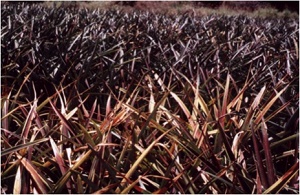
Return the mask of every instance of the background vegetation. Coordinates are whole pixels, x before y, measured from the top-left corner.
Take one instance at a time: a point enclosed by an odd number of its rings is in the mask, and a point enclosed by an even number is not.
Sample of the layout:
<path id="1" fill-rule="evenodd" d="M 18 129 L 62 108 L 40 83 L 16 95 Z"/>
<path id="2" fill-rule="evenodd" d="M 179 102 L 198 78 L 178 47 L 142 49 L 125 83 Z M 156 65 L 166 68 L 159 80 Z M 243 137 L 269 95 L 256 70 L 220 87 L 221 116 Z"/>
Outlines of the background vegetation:
<path id="1" fill-rule="evenodd" d="M 190 13 L 198 16 L 202 16 L 214 14 L 231 16 L 232 15 L 246 15 L 252 17 L 259 17 L 264 18 L 269 17 L 273 18 L 284 17 L 295 18 L 295 19 L 299 17 L 299 2 L 295 1 L 278 1 L 274 2 L 266 1 L 106 1 L 64 2 L 59 2 L 47 1 L 40 5 L 48 7 L 60 7 L 87 8 L 91 10 L 98 9 L 102 9 L 104 10 L 113 8 L 114 9 L 122 10 L 124 12 L 132 12 L 136 10 L 141 11 L 148 11 L 154 13 L 158 13 L 166 15 L 178 15 L 186 13 Z"/>
<path id="2" fill-rule="evenodd" d="M 299 96 L 299 19 L 287 14 L 282 17 L 259 17 L 240 15 L 219 15 L 215 13 L 202 15 L 190 11 L 179 14 L 157 13 L 140 10 L 130 11 L 115 9 L 90 9 L 86 7 L 64 6 L 49 7 L 44 5 L 23 3 L 11 4 L 3 3 L 1 9 L 1 176 L 1 191 L 7 193 L 222 193 L 299 193 L 299 157 L 299 114 L 298 110 Z"/>

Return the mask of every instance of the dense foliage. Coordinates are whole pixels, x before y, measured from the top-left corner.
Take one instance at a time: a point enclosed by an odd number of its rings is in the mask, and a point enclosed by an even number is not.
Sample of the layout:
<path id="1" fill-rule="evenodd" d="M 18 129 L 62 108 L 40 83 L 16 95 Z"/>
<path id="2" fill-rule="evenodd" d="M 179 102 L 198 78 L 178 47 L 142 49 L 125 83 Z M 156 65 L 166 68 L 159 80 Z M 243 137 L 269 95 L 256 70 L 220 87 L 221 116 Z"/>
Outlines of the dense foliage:
<path id="1" fill-rule="evenodd" d="M 298 193 L 298 149 L 299 43 L 299 23 L 293 19 L 263 19 L 240 16 L 223 16 L 215 15 L 199 17 L 189 14 L 174 16 L 144 12 L 125 13 L 115 10 L 104 11 L 72 8 L 46 8 L 39 5 L 1 5 L 1 111 L 1 182 L 2 190 L 10 193 L 188 193 Z"/>

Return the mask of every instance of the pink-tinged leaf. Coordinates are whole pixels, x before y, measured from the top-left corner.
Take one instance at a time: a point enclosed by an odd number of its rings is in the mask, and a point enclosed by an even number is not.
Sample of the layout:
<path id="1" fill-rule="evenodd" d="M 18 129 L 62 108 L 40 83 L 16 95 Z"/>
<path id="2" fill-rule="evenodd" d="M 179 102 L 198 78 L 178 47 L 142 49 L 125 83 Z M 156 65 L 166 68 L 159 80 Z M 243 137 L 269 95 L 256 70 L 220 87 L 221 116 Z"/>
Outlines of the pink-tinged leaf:
<path id="1" fill-rule="evenodd" d="M 68 120 L 72 117 L 73 117 L 73 115 L 77 112 L 78 108 L 79 107 L 75 107 L 74 109 L 69 112 L 66 116 L 67 121 Z"/>
<path id="2" fill-rule="evenodd" d="M 61 137 L 61 141 L 65 138 L 69 138 L 70 137 L 68 131 L 68 129 L 63 123 L 60 127 L 61 136 L 59 137 Z"/>
<path id="3" fill-rule="evenodd" d="M 177 73 L 183 77 L 188 83 L 192 88 L 194 92 L 194 94 L 198 94 L 199 95 L 195 97 L 195 98 L 197 102 L 200 106 L 203 111 L 207 117 L 207 120 L 210 121 L 212 120 L 212 116 L 211 116 L 210 112 L 206 103 L 199 93 L 195 92 L 199 90 L 199 89 L 194 87 L 194 86 L 191 82 L 185 75 L 178 71 L 175 73 Z"/>
<path id="4" fill-rule="evenodd" d="M 213 108 L 215 119 L 218 120 L 218 118 L 217 118 L 219 115 L 220 110 L 219 112 L 217 105 L 216 107 L 216 104 L 213 104 Z"/>
<path id="5" fill-rule="evenodd" d="M 174 49 L 173 44 L 170 44 L 170 47 L 173 53 L 176 60 L 177 62 L 179 60 L 180 54 Z"/>
<path id="6" fill-rule="evenodd" d="M 69 52 L 78 39 L 83 35 L 83 31 L 82 33 L 77 34 L 79 35 L 74 39 L 74 42 L 73 40 L 69 47 L 67 51 Z"/>
<path id="7" fill-rule="evenodd" d="M 49 137 L 51 146 L 57 163 L 59 167 L 62 174 L 63 175 L 65 175 L 66 171 L 66 166 L 63 159 L 61 155 L 61 151 L 59 151 L 59 149 L 54 141 L 51 136 Z M 71 188 L 71 184 L 69 180 L 66 184 L 66 185 L 69 191 Z M 71 193 L 71 191 L 68 192 Z"/>
<path id="8" fill-rule="evenodd" d="M 93 194 L 105 194 L 109 192 L 109 190 L 111 190 L 115 188 L 115 187 L 119 185 L 119 183 L 114 183 L 116 184 L 111 184 L 106 186 L 101 189 L 94 192 Z"/>
<path id="9" fill-rule="evenodd" d="M 97 120 L 100 121 L 101 121 L 101 114 L 100 110 L 101 110 L 100 104 L 98 104 L 97 109 L 98 107 L 97 112 Z"/>
<path id="10" fill-rule="evenodd" d="M 59 149 L 54 141 L 51 136 L 49 137 L 51 146 L 55 157 L 56 161 L 58 164 L 62 174 L 63 176 L 66 172 L 66 170 L 65 166 L 66 168 L 63 158 L 61 156 L 61 151 L 59 151 Z"/>
<path id="11" fill-rule="evenodd" d="M 154 111 L 155 103 L 153 92 L 153 86 L 154 86 L 151 78 L 148 74 L 147 76 L 146 74 L 145 79 L 147 82 L 148 87 L 150 90 L 150 98 L 148 108 L 150 113 L 152 113 Z"/>
<path id="12" fill-rule="evenodd" d="M 119 124 L 126 119 L 129 115 L 129 110 L 124 108 L 124 110 L 123 108 L 120 112 L 119 111 L 113 119 L 112 125 L 115 126 Z M 127 113 L 127 117 L 126 115 Z"/>
<path id="13" fill-rule="evenodd" d="M 10 91 L 6 98 L 2 101 L 4 101 L 2 109 L 2 116 L 4 116 L 8 114 L 9 102 L 10 97 L 11 95 L 11 91 Z M 8 128 L 8 117 L 6 117 L 2 119 L 2 128 L 5 128 L 3 129 L 8 130 L 9 126 Z M 7 135 L 6 131 L 4 134 L 7 136 Z"/>
<path id="14" fill-rule="evenodd" d="M 129 185 L 123 190 L 121 190 L 123 191 L 119 193 L 121 194 L 129 194 L 130 190 L 136 186 L 139 181 L 139 178 L 137 179 Z M 142 191 L 138 189 L 137 191 L 140 193 L 142 193 L 139 191 Z M 139 177 L 141 177 L 140 175 Z"/>
<path id="15" fill-rule="evenodd" d="M 96 98 L 93 104 L 89 115 L 88 113 L 88 117 L 89 116 L 87 121 L 85 125 L 85 128 L 88 128 L 89 124 L 89 122 L 92 118 L 96 108 L 97 103 L 97 99 Z"/>
<path id="16" fill-rule="evenodd" d="M 199 90 L 196 90 L 195 92 L 194 90 L 195 96 L 193 104 L 192 116 L 191 114 L 191 116 L 193 120 L 197 120 L 197 115 L 199 111 L 198 108 L 198 98 L 197 98 L 199 94 Z M 197 76 L 196 89 L 199 89 L 200 78 L 199 77 L 199 70 Z"/>
<path id="17" fill-rule="evenodd" d="M 299 41 L 294 38 L 292 38 L 294 43 L 295 49 L 296 58 L 298 61 L 299 57 L 299 48 L 298 43 Z M 298 39 L 298 38 L 297 37 L 297 39 Z"/>
<path id="18" fill-rule="evenodd" d="M 285 186 L 295 175 L 299 173 L 299 161 L 297 161 L 287 172 L 272 185 L 266 190 L 262 193 L 265 194 L 276 194 L 280 193 L 280 192 Z"/>
<path id="19" fill-rule="evenodd" d="M 257 194 L 261 194 L 262 192 L 263 187 L 262 186 L 260 177 L 258 171 L 256 173 L 256 179 L 257 183 L 256 186 L 257 190 Z M 256 168 L 257 170 L 257 164 L 255 164 Z"/>
<path id="20" fill-rule="evenodd" d="M 79 123 L 78 124 L 78 125 L 82 131 L 84 135 L 84 138 L 85 142 L 86 142 L 92 146 L 96 145 L 95 144 L 90 134 L 89 133 L 87 128 L 83 126 Z"/>
<path id="21" fill-rule="evenodd" d="M 151 88 L 150 95 L 149 108 L 149 112 L 152 113 L 154 111 L 155 103 L 154 97 L 152 89 Z"/>
<path id="22" fill-rule="evenodd" d="M 42 142 L 48 141 L 49 138 L 44 138 L 30 142 L 27 142 L 27 143 L 14 146 L 12 146 L 9 148 L 5 150 L 2 150 L 1 152 L 1 156 L 9 155 L 10 154 L 26 148 Z"/>
<path id="23" fill-rule="evenodd" d="M 36 110 L 34 110 L 35 119 L 34 120 L 37 125 L 37 128 L 38 126 L 40 133 L 41 131 L 42 136 L 45 136 L 46 134 L 46 132 L 44 126 L 42 125 L 42 121 Z"/>
<path id="24" fill-rule="evenodd" d="M 100 130 L 101 134 L 103 134 L 110 130 L 112 126 L 112 119 L 109 115 L 108 117 L 106 117 L 103 121 L 100 126 Z M 100 136 L 102 135 L 97 135 Z"/>
<path id="25" fill-rule="evenodd" d="M 236 159 L 238 156 L 238 151 L 240 142 L 241 143 L 243 135 L 245 134 L 243 133 L 245 132 L 242 131 L 238 132 L 235 136 L 232 144 L 232 148 L 231 149 Z"/>
<path id="26" fill-rule="evenodd" d="M 34 186 L 33 188 L 33 194 L 38 195 L 39 194 L 36 188 Z"/>
<path id="27" fill-rule="evenodd" d="M 176 93 L 171 92 L 170 93 L 180 106 L 183 111 L 185 114 L 188 120 L 189 119 L 191 118 L 191 115 L 188 109 L 181 99 L 175 94 Z"/>
<path id="28" fill-rule="evenodd" d="M 80 92 L 76 92 L 78 93 L 79 102 L 80 100 L 80 105 L 83 111 L 84 115 L 84 116 L 88 118 L 89 116 L 89 114 L 86 108 L 85 107 L 84 103 L 88 98 L 90 96 L 87 96 L 83 101 L 80 94 L 79 93 Z"/>
<path id="29" fill-rule="evenodd" d="M 62 123 L 63 127 L 67 128 L 72 134 L 73 135 L 75 136 L 75 134 L 72 129 L 73 129 L 70 123 L 69 122 L 60 111 L 57 110 L 57 109 L 53 104 L 51 100 L 49 102 L 51 106 L 55 112 L 56 114 L 60 119 Z M 81 143 L 78 139 L 77 137 L 76 140 L 79 142 L 77 143 Z"/>
<path id="30" fill-rule="evenodd" d="M 21 160 L 22 165 L 23 165 L 30 174 L 31 177 L 36 185 L 37 189 L 39 192 L 40 193 L 47 194 L 47 190 L 45 184 L 47 184 L 47 181 L 44 180 L 37 171 L 38 169 L 26 158 L 19 157 Z"/>
<path id="31" fill-rule="evenodd" d="M 138 97 L 138 96 L 140 89 L 138 89 L 133 98 L 131 104 L 131 106 L 134 106 L 135 103 Z"/>
<path id="32" fill-rule="evenodd" d="M 249 86 L 249 84 L 250 83 L 246 82 L 243 87 L 239 92 L 237 96 L 233 98 L 233 100 L 228 104 L 227 109 L 233 108 L 236 104 L 237 105 L 236 107 L 236 111 L 239 111 L 240 110 L 241 102 L 242 104 L 243 95 L 245 91 Z"/>
<path id="33" fill-rule="evenodd" d="M 154 75 L 155 81 L 156 79 L 159 85 L 160 85 L 163 92 L 166 90 L 166 86 L 164 85 L 163 81 L 159 76 L 159 75 L 155 73 Z"/>
<path id="34" fill-rule="evenodd" d="M 23 165 L 21 165 L 19 166 L 18 167 L 17 172 L 15 178 L 13 190 L 13 194 L 19 194 L 21 193 L 22 185 L 22 178 L 21 180 L 22 176 L 22 170 L 21 172 L 22 167 L 20 167 Z"/>
<path id="35" fill-rule="evenodd" d="M 134 172 L 135 172 L 139 165 L 151 150 L 158 141 L 163 138 L 166 134 L 170 132 L 171 129 L 167 131 L 160 136 L 149 145 L 147 149 L 145 149 L 135 162 L 125 175 L 120 185 L 123 187 L 127 180 L 127 179 L 131 177 Z M 122 189 L 118 188 L 116 189 L 116 193 L 120 193 Z"/>
<path id="36" fill-rule="evenodd" d="M 64 89 L 61 85 L 61 93 L 55 88 L 56 90 L 61 103 L 61 113 L 65 115 L 67 110 L 67 103 L 66 98 L 64 93 Z"/>
<path id="37" fill-rule="evenodd" d="M 72 172 L 70 171 L 75 170 L 85 162 L 86 162 L 87 159 L 90 158 L 91 153 L 92 155 L 92 150 L 89 150 L 85 153 L 81 154 L 77 161 L 67 172 L 56 184 L 52 189 L 52 193 L 56 193 L 61 191 L 65 186 L 65 185 L 69 180 L 71 176 Z"/>
<path id="38" fill-rule="evenodd" d="M 256 164 L 260 179 L 262 183 L 265 188 L 269 186 L 266 174 L 266 171 L 263 165 L 262 158 L 260 154 L 258 143 L 258 142 L 255 131 L 254 130 L 253 124 L 251 124 L 251 128 L 252 134 L 251 133 L 253 143 L 255 159 L 256 160 L 255 164 Z"/>
<path id="39" fill-rule="evenodd" d="M 198 138 L 197 143 L 197 144 L 199 148 L 205 146 L 206 148 L 206 142 L 205 142 L 207 133 L 208 128 L 208 124 L 207 122 L 203 122 L 205 123 L 201 126 L 201 130 L 194 132 L 198 134 L 199 135 L 192 135 L 196 138 Z"/>
<path id="40" fill-rule="evenodd" d="M 71 157 L 72 149 L 70 148 L 66 148 L 66 152 L 69 163 L 69 167 L 72 167 L 72 162 Z"/>
<path id="41" fill-rule="evenodd" d="M 175 94 L 175 93 L 171 92 L 170 93 L 173 97 L 178 103 L 185 114 L 192 129 L 194 138 L 199 139 L 201 135 L 198 133 L 197 133 L 199 129 L 199 124 L 191 118 L 191 115 L 188 109 L 181 99 Z"/>
<path id="42" fill-rule="evenodd" d="M 166 194 L 166 192 L 170 189 L 167 187 L 163 187 L 161 188 L 160 188 L 157 190 L 152 193 L 154 194 Z"/>
<path id="43" fill-rule="evenodd" d="M 267 175 L 269 184 L 272 185 L 275 181 L 275 174 L 274 165 L 272 161 L 272 157 L 268 135 L 267 130 L 267 126 L 264 120 L 264 118 L 262 118 L 261 128 L 262 132 L 262 137 L 263 147 L 265 154 L 266 164 L 266 168 L 268 173 Z"/>
<path id="44" fill-rule="evenodd" d="M 293 75 L 292 74 L 290 62 L 290 53 L 288 49 L 286 49 L 287 54 L 285 55 L 287 56 L 286 59 L 287 60 L 286 65 L 286 71 L 289 76 Z"/>
<path id="45" fill-rule="evenodd" d="M 84 192 L 83 184 L 82 180 L 79 173 L 78 175 L 77 173 L 76 187 L 76 192 L 79 194 L 83 194 Z"/>
<path id="46" fill-rule="evenodd" d="M 218 117 L 219 117 L 220 124 L 223 129 L 224 129 L 225 119 L 226 112 L 227 110 L 228 100 L 229 90 L 230 76 L 228 73 L 227 76 L 224 92 L 223 101 L 221 112 Z"/>
<path id="47" fill-rule="evenodd" d="M 23 126 L 21 137 L 25 138 L 26 140 L 28 137 L 28 136 L 32 122 L 35 117 L 35 113 L 34 111 L 36 108 L 36 101 L 35 101 L 33 106 L 31 106 L 31 108 L 28 114 L 24 123 L 24 128 Z"/>
<path id="48" fill-rule="evenodd" d="M 99 163 L 100 159 L 98 158 L 93 158 L 92 162 L 89 169 L 88 180 L 89 178 L 90 182 L 95 182 L 93 183 L 97 182 L 95 181 L 97 178 L 97 177 L 96 174 L 97 176 L 96 169 L 97 171 L 98 167 L 101 167 L 101 163 Z M 100 150 L 95 150 L 95 152 L 99 151 Z"/>
<path id="49" fill-rule="evenodd" d="M 112 109 L 111 108 L 111 94 L 110 94 L 107 101 L 106 108 L 106 116 L 108 116 Z"/>
<path id="50" fill-rule="evenodd" d="M 21 105 L 20 108 L 21 112 L 22 110 L 23 115 L 27 116 L 28 115 L 28 111 L 26 110 L 25 105 Z M 29 105 L 30 105 L 30 104 L 29 103 Z"/>
<path id="51" fill-rule="evenodd" d="M 260 91 L 254 100 L 249 109 L 244 122 L 241 128 L 241 131 L 247 132 L 249 129 L 250 123 L 254 115 L 254 112 L 257 107 L 258 106 L 260 102 L 264 92 L 266 88 L 266 86 L 264 86 Z"/>
<path id="52" fill-rule="evenodd" d="M 24 137 L 26 140 L 28 137 L 29 132 L 32 122 L 32 120 L 36 117 L 35 113 L 37 106 L 37 101 L 38 101 L 36 97 L 36 92 L 35 88 L 34 83 L 32 83 L 33 87 L 34 95 L 34 100 L 33 105 L 32 105 L 30 110 L 25 121 L 24 126 L 22 130 L 21 138 L 22 137 Z"/>
<path id="53" fill-rule="evenodd" d="M 261 99 L 266 88 L 266 86 L 264 86 L 257 95 L 253 102 L 251 106 L 252 109 L 255 110 L 257 108 L 261 101 Z"/>
<path id="54" fill-rule="evenodd" d="M 290 106 L 291 101 L 285 103 L 272 113 L 268 115 L 266 119 L 265 120 L 266 122 L 270 120 L 272 118 L 278 114 L 283 110 L 287 108 L 288 108 L 289 104 Z"/>
<path id="55" fill-rule="evenodd" d="M 288 87 L 288 84 L 287 86 L 278 93 L 277 93 L 275 97 L 273 97 L 271 101 L 268 102 L 268 103 L 262 110 L 257 117 L 255 121 L 256 124 L 259 124 L 262 119 L 262 118 L 266 113 L 266 112 L 270 110 L 270 108 L 280 96 Z"/>

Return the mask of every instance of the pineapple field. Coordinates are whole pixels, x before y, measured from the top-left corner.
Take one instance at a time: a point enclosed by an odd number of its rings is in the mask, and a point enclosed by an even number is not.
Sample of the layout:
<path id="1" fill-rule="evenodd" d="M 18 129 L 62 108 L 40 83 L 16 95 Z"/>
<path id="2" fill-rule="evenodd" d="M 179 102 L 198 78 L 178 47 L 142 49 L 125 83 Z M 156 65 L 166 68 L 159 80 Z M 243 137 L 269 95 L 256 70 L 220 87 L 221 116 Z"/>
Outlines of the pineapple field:
<path id="1" fill-rule="evenodd" d="M 50 7 L 27 3 L 6 4 L 1 5 L 1 193 L 59 193 L 64 194 L 83 193 L 178 193 L 182 194 L 279 193 L 299 193 L 299 22 L 297 18 L 286 17 L 270 18 L 252 17 L 244 15 L 199 15 L 189 12 L 175 15 L 142 11 L 127 12 L 116 9 L 105 10 L 71 7 Z"/>

